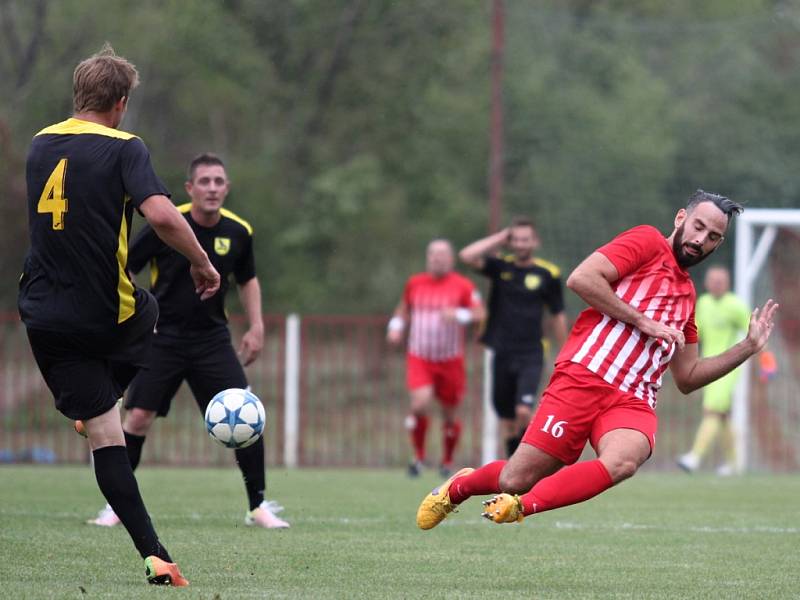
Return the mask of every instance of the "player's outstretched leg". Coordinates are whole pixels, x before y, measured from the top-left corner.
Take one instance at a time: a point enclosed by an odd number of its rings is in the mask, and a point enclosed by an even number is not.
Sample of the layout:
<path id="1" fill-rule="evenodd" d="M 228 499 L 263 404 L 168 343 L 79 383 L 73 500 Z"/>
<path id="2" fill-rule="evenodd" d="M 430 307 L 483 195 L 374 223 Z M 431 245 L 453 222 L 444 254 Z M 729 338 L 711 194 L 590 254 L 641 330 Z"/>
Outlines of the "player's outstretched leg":
<path id="1" fill-rule="evenodd" d="M 123 430 L 126 445 L 126 449 L 132 470 L 135 471 L 139 463 L 145 436 L 140 436 L 129 433 Z M 87 520 L 88 524 L 105 527 L 113 527 L 121 523 L 119 518 L 114 511 L 110 504 L 106 503 L 100 510 L 95 518 Z M 76 432 L 77 430 L 77 424 L 82 422 L 76 420 Z"/>
<path id="2" fill-rule="evenodd" d="M 495 494 L 499 492 L 499 475 L 507 461 L 493 461 L 476 470 L 469 468 L 462 469 L 455 474 L 425 497 L 419 507 L 417 514 L 417 524 L 422 529 L 431 529 L 440 523 L 459 504 L 474 495 Z"/>

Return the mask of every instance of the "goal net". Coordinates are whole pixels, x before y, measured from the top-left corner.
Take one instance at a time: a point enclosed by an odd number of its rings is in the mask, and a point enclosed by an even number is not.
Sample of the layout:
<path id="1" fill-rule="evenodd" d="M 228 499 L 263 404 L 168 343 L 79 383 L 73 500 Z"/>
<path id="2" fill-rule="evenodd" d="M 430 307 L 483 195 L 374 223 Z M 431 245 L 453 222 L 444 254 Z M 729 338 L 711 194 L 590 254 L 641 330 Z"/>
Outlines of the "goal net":
<path id="1" fill-rule="evenodd" d="M 787 471 L 797 469 L 800 464 L 800 402 L 798 398 L 800 387 L 800 267 L 800 209 L 748 209 L 737 219 L 735 257 L 735 290 L 738 296 L 752 307 L 760 306 L 771 297 L 780 304 L 776 325 L 767 348 L 770 354 L 752 359 L 748 368 L 744 368 L 735 395 L 733 410 L 733 419 L 737 434 L 739 468 L 751 470 Z"/>

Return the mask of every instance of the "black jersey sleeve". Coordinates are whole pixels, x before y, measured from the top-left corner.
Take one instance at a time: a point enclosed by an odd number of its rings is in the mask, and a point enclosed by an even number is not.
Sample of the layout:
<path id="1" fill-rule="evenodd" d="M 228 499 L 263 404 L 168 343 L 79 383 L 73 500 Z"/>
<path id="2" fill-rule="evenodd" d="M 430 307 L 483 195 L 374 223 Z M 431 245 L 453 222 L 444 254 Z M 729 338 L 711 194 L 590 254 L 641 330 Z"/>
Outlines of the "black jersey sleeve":
<path id="1" fill-rule="evenodd" d="M 234 276 L 237 284 L 242 285 L 251 279 L 256 276 L 254 255 L 253 246 L 253 239 L 252 235 L 248 235 L 245 241 L 244 250 L 239 257 L 234 269 Z"/>
<path id="2" fill-rule="evenodd" d="M 127 268 L 134 273 L 138 273 L 147 265 L 149 261 L 159 253 L 164 246 L 164 244 L 155 232 L 150 225 L 146 225 L 138 232 L 129 248 Z"/>
<path id="3" fill-rule="evenodd" d="M 485 256 L 483 267 L 478 271 L 482 274 L 491 279 L 496 279 L 506 262 L 502 259 L 494 256 Z"/>
<path id="4" fill-rule="evenodd" d="M 550 280 L 544 300 L 552 314 L 558 314 L 564 311 L 564 307 L 563 288 L 561 278 L 553 276 Z"/>
<path id="5" fill-rule="evenodd" d="M 170 197 L 169 192 L 152 167 L 149 151 L 140 138 L 132 138 L 125 143 L 122 149 L 120 157 L 123 184 L 125 191 L 132 201 L 134 206 L 138 209 L 142 202 L 152 195 L 160 194 Z"/>

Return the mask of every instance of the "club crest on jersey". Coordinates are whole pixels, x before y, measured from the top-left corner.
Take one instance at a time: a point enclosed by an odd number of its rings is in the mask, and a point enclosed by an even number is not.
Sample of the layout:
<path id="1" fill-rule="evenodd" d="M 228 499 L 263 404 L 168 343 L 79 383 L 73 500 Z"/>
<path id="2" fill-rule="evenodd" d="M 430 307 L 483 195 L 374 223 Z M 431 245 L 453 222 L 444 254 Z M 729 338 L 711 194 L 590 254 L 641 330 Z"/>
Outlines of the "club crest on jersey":
<path id="1" fill-rule="evenodd" d="M 527 274 L 524 280 L 525 287 L 530 290 L 534 290 L 538 288 L 541 284 L 541 276 L 533 274 Z"/>
<path id="2" fill-rule="evenodd" d="M 214 237 L 214 250 L 218 255 L 223 256 L 229 252 L 230 248 L 231 242 L 230 238 L 218 237 Z"/>
<path id="3" fill-rule="evenodd" d="M 513 273 L 511 272 L 505 271 L 500 273 L 500 278 L 505 281 L 510 281 L 513 277 Z"/>

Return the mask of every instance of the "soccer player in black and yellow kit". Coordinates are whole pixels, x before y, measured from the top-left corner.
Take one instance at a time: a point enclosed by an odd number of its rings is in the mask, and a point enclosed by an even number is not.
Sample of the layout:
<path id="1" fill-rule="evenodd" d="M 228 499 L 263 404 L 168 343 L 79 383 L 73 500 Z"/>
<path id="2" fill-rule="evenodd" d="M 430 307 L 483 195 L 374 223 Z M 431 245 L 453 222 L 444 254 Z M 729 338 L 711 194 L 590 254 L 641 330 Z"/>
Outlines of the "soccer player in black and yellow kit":
<path id="1" fill-rule="evenodd" d="M 545 306 L 553 316 L 553 336 L 559 348 L 567 338 L 567 331 L 560 271 L 554 264 L 534 256 L 540 242 L 533 221 L 526 217 L 516 217 L 508 228 L 470 244 L 458 253 L 461 260 L 491 280 L 488 304 L 488 322 L 482 338 L 483 343 L 494 351 L 492 391 L 493 404 L 499 418 L 508 456 L 512 455 L 519 443 L 533 414 L 543 367 L 543 319 Z M 511 251 L 508 255 L 500 257 L 493 255 L 504 245 Z"/>
<path id="2" fill-rule="evenodd" d="M 56 408 L 70 419 L 82 420 L 92 451 L 98 486 L 123 523 L 145 563 L 146 576 L 151 583 L 189 585 L 159 540 L 145 508 L 128 458 L 117 402 L 147 356 L 158 311 L 154 297 L 134 285 L 127 274 L 128 237 L 134 207 L 143 215 L 160 237 L 190 260 L 194 290 L 202 299 L 213 296 L 220 286 L 219 276 L 190 228 L 168 198 L 168 192 L 152 168 L 147 148 L 137 136 L 117 130 L 125 113 L 130 92 L 138 83 L 137 69 L 106 45 L 99 53 L 81 62 L 75 69 L 73 83 L 74 117 L 41 130 L 32 141 L 26 165 L 30 245 L 20 282 L 18 305 L 38 367 L 55 398 Z"/>
<path id="3" fill-rule="evenodd" d="M 152 228 L 145 226 L 131 245 L 128 267 L 135 274 L 150 264 L 151 290 L 158 301 L 160 312 L 147 369 L 141 371 L 133 381 L 126 397 L 125 406 L 128 410 L 123 425 L 131 466 L 137 469 L 146 435 L 157 416 L 166 416 L 173 398 L 183 380 L 187 380 L 202 414 L 215 393 L 230 388 L 247 388 L 247 381 L 242 365 L 253 363 L 262 349 L 264 332 L 261 309 L 261 294 L 254 263 L 252 227 L 223 206 L 230 186 L 223 162 L 213 154 L 201 154 L 191 162 L 185 187 L 191 201 L 178 207 L 221 276 L 220 292 L 207 300 L 196 297 L 187 260 L 162 242 Z M 265 467 L 263 438 L 246 448 L 235 450 L 236 460 L 243 476 L 249 504 L 244 523 L 269 528 L 286 528 L 290 524 L 274 515 L 280 505 L 265 501 Z M 242 339 L 238 357 L 231 343 L 224 303 L 231 276 L 235 280 L 250 326 Z M 113 526 L 119 522 L 112 508 L 107 505 L 91 523 L 103 526 Z"/>

